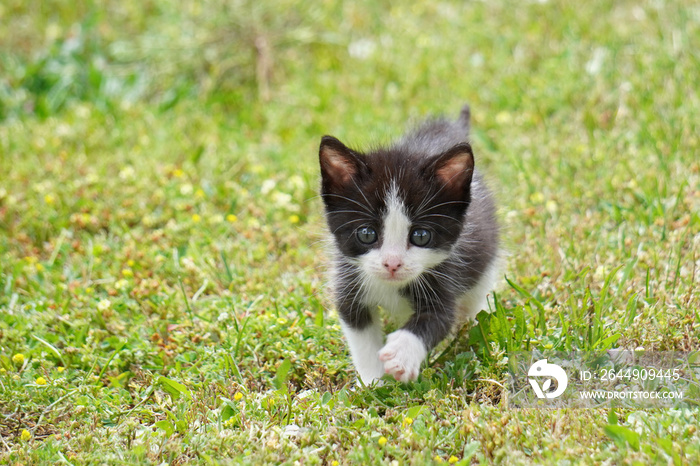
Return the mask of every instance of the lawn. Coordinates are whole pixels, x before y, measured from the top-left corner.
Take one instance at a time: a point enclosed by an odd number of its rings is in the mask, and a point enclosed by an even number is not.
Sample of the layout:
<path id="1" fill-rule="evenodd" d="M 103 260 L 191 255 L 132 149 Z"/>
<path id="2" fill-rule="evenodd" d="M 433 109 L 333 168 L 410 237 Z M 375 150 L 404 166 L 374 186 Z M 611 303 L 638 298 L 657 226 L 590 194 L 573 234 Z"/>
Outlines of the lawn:
<path id="1" fill-rule="evenodd" d="M 700 464 L 700 408 L 691 402 L 674 409 L 509 409 L 505 387 L 508 356 L 519 349 L 581 351 L 617 348 L 688 352 L 700 348 L 700 7 L 685 1 L 504 2 L 296 2 L 289 0 L 117 1 L 5 0 L 0 7 L 0 464 L 189 464 L 210 463 L 445 464 Z M 399 136 L 409 123 L 438 112 L 454 117 L 467 101 L 472 107 L 474 157 L 496 194 L 509 258 L 489 315 L 481 314 L 476 328 L 432 354 L 417 383 L 390 382 L 379 388 L 358 387 L 330 298 L 317 158 L 320 136 L 327 134 L 364 149 Z"/>

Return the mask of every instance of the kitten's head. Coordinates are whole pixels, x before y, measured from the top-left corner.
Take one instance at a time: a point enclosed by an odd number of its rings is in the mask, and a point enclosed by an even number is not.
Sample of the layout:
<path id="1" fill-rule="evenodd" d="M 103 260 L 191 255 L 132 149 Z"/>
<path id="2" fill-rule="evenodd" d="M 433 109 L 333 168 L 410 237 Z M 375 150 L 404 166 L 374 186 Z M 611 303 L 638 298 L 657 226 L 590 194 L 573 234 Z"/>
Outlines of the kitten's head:
<path id="1" fill-rule="evenodd" d="M 460 143 L 437 155 L 415 154 L 399 148 L 378 150 L 368 155 L 350 149 L 335 138 L 326 135 L 322 140 L 319 153 L 322 179 L 321 191 L 326 210 L 326 219 L 338 249 L 345 258 L 359 267 L 367 278 L 403 286 L 416 279 L 420 274 L 444 261 L 461 233 L 467 208 L 470 202 L 470 189 L 474 166 L 473 154 L 468 143 Z"/>

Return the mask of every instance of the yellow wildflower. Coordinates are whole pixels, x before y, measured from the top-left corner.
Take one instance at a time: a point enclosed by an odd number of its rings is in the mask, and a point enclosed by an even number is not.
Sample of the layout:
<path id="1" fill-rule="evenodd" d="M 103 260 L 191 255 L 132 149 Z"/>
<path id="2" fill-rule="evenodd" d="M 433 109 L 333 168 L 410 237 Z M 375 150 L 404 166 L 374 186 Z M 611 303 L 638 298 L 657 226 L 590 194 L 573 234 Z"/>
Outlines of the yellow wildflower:
<path id="1" fill-rule="evenodd" d="M 44 197 L 45 204 L 52 205 L 55 203 L 55 197 L 51 194 L 46 194 Z"/>
<path id="2" fill-rule="evenodd" d="M 121 274 L 125 277 L 133 277 L 133 275 L 134 275 L 132 270 L 128 268 L 124 268 L 126 269 L 122 269 Z"/>
<path id="3" fill-rule="evenodd" d="M 289 217 L 289 219 L 290 223 L 294 224 L 299 223 L 300 219 L 300 218 L 298 215 L 294 214 Z"/>
<path id="4" fill-rule="evenodd" d="M 21 365 L 24 363 L 25 359 L 24 355 L 20 353 L 16 354 L 12 357 L 13 364 L 14 363 L 17 365 Z"/>
<path id="5" fill-rule="evenodd" d="M 439 464 L 443 463 L 443 459 L 439 456 L 437 454 L 434 458 L 434 461 Z"/>
<path id="6" fill-rule="evenodd" d="M 20 439 L 25 442 L 29 441 L 32 437 L 31 433 L 28 430 L 24 429 L 23 429 L 20 436 Z"/>
<path id="7" fill-rule="evenodd" d="M 545 201 L 545 197 L 543 193 L 538 191 L 530 195 L 530 201 L 534 203 L 539 204 Z"/>
<path id="8" fill-rule="evenodd" d="M 239 392 L 237 392 L 234 396 L 234 400 L 236 401 L 240 401 L 243 397 L 243 394 Z"/>
<path id="9" fill-rule="evenodd" d="M 172 172 L 173 176 L 177 178 L 181 178 L 184 176 L 184 172 L 182 169 L 178 168 Z"/>
<path id="10" fill-rule="evenodd" d="M 35 382 L 38 385 L 42 386 L 47 384 L 47 383 L 46 379 L 42 377 L 38 377 Z"/>
<path id="11" fill-rule="evenodd" d="M 60 367 L 57 367 L 57 371 L 60 373 L 62 373 L 65 369 L 66 368 L 62 366 L 58 366 Z"/>
<path id="12" fill-rule="evenodd" d="M 454 456 L 450 456 L 450 459 L 449 457 L 448 461 L 450 464 L 454 464 L 454 463 L 458 462 L 458 458 Z"/>
<path id="13" fill-rule="evenodd" d="M 198 214 L 193 214 L 192 217 L 192 221 L 195 223 L 199 223 L 201 220 L 201 216 Z"/>
<path id="14" fill-rule="evenodd" d="M 497 123 L 502 124 L 508 124 L 513 121 L 512 120 L 512 115 L 507 112 L 503 111 L 496 114 L 495 118 Z"/>
<path id="15" fill-rule="evenodd" d="M 233 214 L 229 214 L 228 216 L 227 214 L 226 220 L 231 223 L 236 222 L 238 218 L 237 217 L 237 216 Z"/>
<path id="16" fill-rule="evenodd" d="M 383 447 L 387 442 L 387 441 L 386 437 L 382 436 L 378 439 L 378 442 L 379 446 Z"/>

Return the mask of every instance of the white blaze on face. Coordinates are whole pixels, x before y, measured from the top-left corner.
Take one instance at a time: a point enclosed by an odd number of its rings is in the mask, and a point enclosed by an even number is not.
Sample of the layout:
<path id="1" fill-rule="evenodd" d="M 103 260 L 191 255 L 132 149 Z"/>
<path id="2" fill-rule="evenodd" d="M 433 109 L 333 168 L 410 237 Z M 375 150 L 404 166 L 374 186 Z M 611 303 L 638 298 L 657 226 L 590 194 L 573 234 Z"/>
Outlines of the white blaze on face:
<path id="1" fill-rule="evenodd" d="M 409 230 L 412 223 L 405 213 L 405 209 L 402 201 L 398 195 L 398 188 L 393 184 L 387 200 L 387 212 L 384 218 L 383 239 L 380 251 L 383 266 L 389 271 L 394 267 L 401 268 L 407 251 Z"/>
<path id="2" fill-rule="evenodd" d="M 371 250 L 360 259 L 362 268 L 369 279 L 378 279 L 384 282 L 402 286 L 412 281 L 426 269 L 437 265 L 448 257 L 448 253 L 440 250 L 414 246 L 408 242 L 413 221 L 408 216 L 397 186 L 393 183 L 386 197 L 386 212 L 383 219 L 383 226 L 381 232 L 380 248 Z"/>

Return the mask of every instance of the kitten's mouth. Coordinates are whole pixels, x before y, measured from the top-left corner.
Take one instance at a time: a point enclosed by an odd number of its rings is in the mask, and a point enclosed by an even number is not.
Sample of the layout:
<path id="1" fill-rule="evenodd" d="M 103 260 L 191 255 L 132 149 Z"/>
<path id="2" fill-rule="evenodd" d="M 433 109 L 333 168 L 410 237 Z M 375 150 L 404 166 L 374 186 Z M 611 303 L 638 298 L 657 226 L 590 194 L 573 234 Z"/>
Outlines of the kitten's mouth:
<path id="1" fill-rule="evenodd" d="M 401 274 L 395 273 L 393 274 L 387 273 L 381 274 L 378 278 L 383 281 L 391 284 L 398 285 L 403 285 L 411 281 L 412 277 L 407 274 Z"/>

